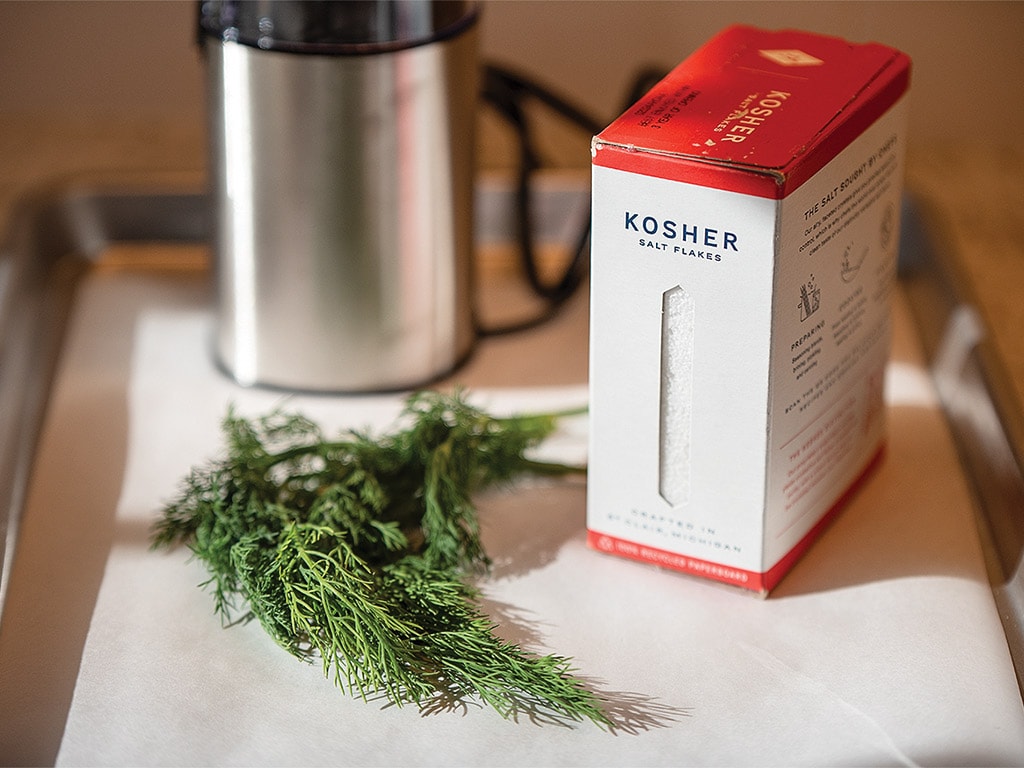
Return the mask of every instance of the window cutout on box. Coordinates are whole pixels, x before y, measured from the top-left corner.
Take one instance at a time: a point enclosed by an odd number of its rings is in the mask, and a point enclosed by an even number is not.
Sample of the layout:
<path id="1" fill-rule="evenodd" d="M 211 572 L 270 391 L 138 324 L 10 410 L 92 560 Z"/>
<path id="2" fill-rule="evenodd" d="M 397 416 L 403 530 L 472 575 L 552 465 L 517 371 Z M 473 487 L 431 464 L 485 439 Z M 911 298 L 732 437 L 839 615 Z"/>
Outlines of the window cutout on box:
<path id="1" fill-rule="evenodd" d="M 662 332 L 659 455 L 659 493 L 673 507 L 688 502 L 690 492 L 691 438 L 694 331 L 694 301 L 681 286 L 675 286 L 664 293 L 662 300 Z"/>

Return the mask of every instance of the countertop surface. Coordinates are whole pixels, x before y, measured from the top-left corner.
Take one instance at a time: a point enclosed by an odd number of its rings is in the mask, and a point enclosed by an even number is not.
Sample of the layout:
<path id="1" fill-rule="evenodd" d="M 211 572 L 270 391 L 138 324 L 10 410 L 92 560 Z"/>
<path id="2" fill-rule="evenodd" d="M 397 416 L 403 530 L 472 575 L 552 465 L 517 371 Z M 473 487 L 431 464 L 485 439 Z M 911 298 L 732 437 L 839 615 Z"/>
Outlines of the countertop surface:
<path id="1" fill-rule="evenodd" d="M 183 552 L 158 556 L 144 547 L 152 514 L 190 464 L 203 459 L 216 445 L 216 423 L 228 401 L 263 410 L 278 397 L 239 389 L 214 370 L 206 353 L 210 296 L 201 266 L 171 273 L 128 269 L 97 270 L 83 285 L 47 418 L 0 638 L 0 762 L 82 764 L 286 764 L 838 764 L 1019 764 L 1024 758 L 1024 711 L 989 589 L 973 521 L 971 496 L 925 368 L 906 304 L 895 296 L 896 338 L 887 387 L 891 436 L 886 462 L 866 487 L 767 601 L 656 569 L 599 555 L 582 545 L 584 488 L 578 484 L 532 487 L 482 499 L 486 540 L 499 565 L 486 591 L 496 610 L 512 611 L 512 630 L 531 646 L 573 656 L 577 667 L 606 694 L 625 726 L 615 737 L 594 729 L 510 724 L 479 710 L 425 716 L 344 698 L 312 668 L 299 666 L 252 626 L 223 630 L 212 614 L 209 596 L 195 587 L 203 575 Z M 1015 208 L 1024 190 L 1023 158 L 995 148 L 935 148 L 910 151 L 908 185 L 938 213 L 1023 404 L 1024 344 L 1021 339 L 1024 223 Z M 203 174 L 203 135 L 195 125 L 0 120 L 0 225 L 26 191 L 62 178 Z M 583 295 L 538 336 L 489 340 L 455 377 L 499 410 L 572 403 L 586 396 L 586 301 Z M 296 400 L 329 427 L 387 425 L 399 403 L 390 397 Z M 570 459 L 585 451 L 585 421 L 570 425 L 551 449 Z M 490 297 L 500 303 L 504 288 L 491 286 Z"/>

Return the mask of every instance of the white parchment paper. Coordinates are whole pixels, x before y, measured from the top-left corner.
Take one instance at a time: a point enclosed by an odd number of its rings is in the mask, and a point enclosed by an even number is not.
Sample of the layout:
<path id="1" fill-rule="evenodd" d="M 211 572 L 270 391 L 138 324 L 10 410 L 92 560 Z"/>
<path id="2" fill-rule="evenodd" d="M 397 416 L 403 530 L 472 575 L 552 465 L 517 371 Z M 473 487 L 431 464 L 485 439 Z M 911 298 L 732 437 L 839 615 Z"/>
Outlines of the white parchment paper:
<path id="1" fill-rule="evenodd" d="M 579 673 L 608 698 L 610 711 L 624 726 L 612 735 L 586 723 L 567 727 L 508 721 L 472 704 L 463 711 L 431 714 L 348 698 L 324 678 L 319 667 L 301 664 L 275 645 L 257 625 L 223 628 L 201 583 L 206 573 L 185 551 L 151 552 L 147 530 L 190 466 L 219 451 L 218 423 L 231 401 L 244 413 L 260 413 L 282 402 L 282 395 L 237 389 L 213 368 L 208 355 L 210 316 L 205 310 L 165 303 L 159 310 L 142 312 L 135 328 L 128 402 L 127 458 L 109 558 L 86 642 L 58 760 L 60 765 L 841 765 L 1008 764 L 1024 762 L 1024 712 L 985 574 L 967 496 L 929 381 L 911 359 L 893 359 L 888 388 L 890 441 L 884 464 L 769 600 L 589 550 L 584 546 L 585 483 L 533 483 L 480 498 L 486 545 L 495 560 L 494 574 L 481 585 L 507 636 L 535 650 L 572 656 Z M 399 411 L 398 395 L 343 398 L 291 398 L 285 403 L 320 421 L 329 432 L 349 427 L 387 428 Z M 495 411 L 531 410 L 585 403 L 586 387 L 483 391 L 474 396 Z M 586 458 L 586 417 L 571 419 L 545 450 L 565 459 Z"/>

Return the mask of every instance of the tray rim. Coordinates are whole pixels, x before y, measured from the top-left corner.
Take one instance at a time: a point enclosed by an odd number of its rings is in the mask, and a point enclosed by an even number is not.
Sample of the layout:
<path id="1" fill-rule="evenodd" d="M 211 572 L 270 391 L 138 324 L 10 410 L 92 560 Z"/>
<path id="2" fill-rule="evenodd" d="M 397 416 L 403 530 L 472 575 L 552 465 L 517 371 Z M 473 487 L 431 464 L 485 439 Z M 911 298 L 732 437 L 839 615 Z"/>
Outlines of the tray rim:
<path id="1" fill-rule="evenodd" d="M 183 173 L 89 174 L 51 180 L 22 196 L 13 207 L 0 248 L 0 523 L 0 622 L 26 494 L 77 284 L 112 245 L 156 243 L 197 246 L 209 242 L 211 219 L 203 174 Z M 975 516 L 993 594 L 1003 623 L 1020 690 L 1024 691 L 1024 415 L 1014 399 L 1011 383 L 984 322 L 977 300 L 958 266 L 942 221 L 926 200 L 910 191 L 904 197 L 898 279 L 905 290 L 922 347 L 975 502 Z M 588 189 L 582 176 L 576 181 L 558 177 L 548 190 L 548 200 L 570 209 Z M 505 225 L 494 213 L 510 190 L 505 184 L 483 182 L 483 204 L 492 238 Z"/>

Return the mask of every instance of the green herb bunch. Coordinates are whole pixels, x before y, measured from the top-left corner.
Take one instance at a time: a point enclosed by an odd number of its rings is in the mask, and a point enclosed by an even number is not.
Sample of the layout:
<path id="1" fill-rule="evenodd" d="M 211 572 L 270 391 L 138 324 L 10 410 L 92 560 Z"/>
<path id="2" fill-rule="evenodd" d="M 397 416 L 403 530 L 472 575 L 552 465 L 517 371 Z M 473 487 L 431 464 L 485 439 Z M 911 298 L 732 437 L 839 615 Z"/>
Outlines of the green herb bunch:
<path id="1" fill-rule="evenodd" d="M 466 579 L 485 572 L 490 562 L 481 542 L 474 493 L 530 473 L 556 476 L 586 471 L 581 467 L 535 460 L 525 454 L 553 431 L 561 413 L 495 418 L 468 404 L 463 395 L 419 392 L 407 399 L 402 428 L 383 438 L 353 431 L 332 442 L 307 418 L 279 411 L 253 421 L 229 412 L 223 423 L 227 457 L 191 471 L 178 498 L 166 506 L 153 534 L 154 548 L 186 543 L 208 569 L 216 610 L 228 624 L 256 618 L 275 641 L 301 660 L 321 660 L 325 675 L 350 694 L 367 698 L 382 696 L 394 704 L 415 703 L 425 710 L 457 706 L 475 695 L 509 719 L 523 712 L 542 721 L 590 720 L 602 726 L 611 726 L 595 695 L 574 677 L 567 657 L 532 655 L 495 634 L 496 625 L 479 607 L 479 593 Z"/>

